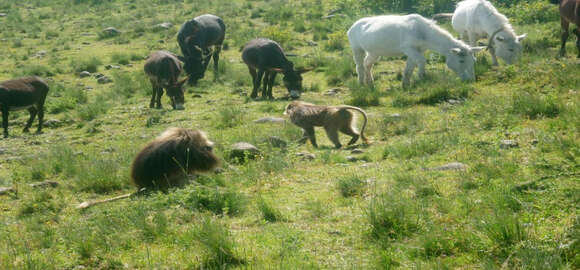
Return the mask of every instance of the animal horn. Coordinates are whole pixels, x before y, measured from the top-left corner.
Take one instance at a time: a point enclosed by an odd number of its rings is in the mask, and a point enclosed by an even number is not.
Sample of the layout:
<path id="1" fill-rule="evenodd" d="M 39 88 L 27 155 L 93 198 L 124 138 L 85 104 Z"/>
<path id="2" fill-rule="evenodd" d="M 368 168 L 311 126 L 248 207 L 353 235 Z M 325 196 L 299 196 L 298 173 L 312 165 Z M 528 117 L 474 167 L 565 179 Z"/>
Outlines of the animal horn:
<path id="1" fill-rule="evenodd" d="M 493 32 L 488 41 L 487 48 L 488 49 L 493 49 L 493 40 L 498 33 L 504 30 L 504 28 L 501 28 L 499 29 L 494 32 Z"/>

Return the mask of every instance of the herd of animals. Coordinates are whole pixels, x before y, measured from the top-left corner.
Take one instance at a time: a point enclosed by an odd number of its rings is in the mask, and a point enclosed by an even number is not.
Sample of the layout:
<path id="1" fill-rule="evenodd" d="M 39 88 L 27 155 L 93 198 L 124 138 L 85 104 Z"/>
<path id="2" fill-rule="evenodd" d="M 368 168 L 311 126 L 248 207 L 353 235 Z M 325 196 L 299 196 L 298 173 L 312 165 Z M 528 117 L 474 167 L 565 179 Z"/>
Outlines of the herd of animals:
<path id="1" fill-rule="evenodd" d="M 416 14 L 404 15 L 389 15 L 363 18 L 355 22 L 347 32 L 355 63 L 359 82 L 368 85 L 373 85 L 372 66 L 381 57 L 393 57 L 405 55 L 407 59 L 402 81 L 403 87 L 408 87 L 413 70 L 418 66 L 420 79 L 424 76 L 426 60 L 423 53 L 428 49 L 445 56 L 447 66 L 466 82 L 475 80 L 474 66 L 476 59 L 473 54 L 486 48 L 490 51 L 494 65 L 498 65 L 497 56 L 508 64 L 515 63 L 522 50 L 521 42 L 526 35 L 517 35 L 507 19 L 487 0 L 466 0 L 458 3 L 454 13 L 438 14 L 434 17 L 450 17 L 453 28 L 459 33 L 461 40 L 455 38 L 433 21 Z M 222 19 L 214 15 L 206 14 L 185 22 L 178 32 L 177 40 L 183 56 L 166 51 L 158 51 L 151 54 L 144 65 L 144 70 L 151 82 L 153 90 L 149 108 L 162 108 L 161 97 L 165 91 L 174 110 L 184 110 L 184 83 L 195 85 L 199 79 L 203 78 L 209 62 L 213 58 L 215 74 L 217 78 L 219 57 L 226 31 L 226 26 Z M 203 132 L 182 128 L 170 128 L 140 150 L 132 165 L 131 176 L 133 184 L 139 189 L 165 189 L 184 185 L 188 173 L 210 171 L 220 163 L 212 150 L 213 144 Z M 364 131 L 367 121 L 367 114 L 361 108 L 350 106 L 320 106 L 299 101 L 294 101 L 287 105 L 284 114 L 289 116 L 291 122 L 303 129 L 304 134 L 301 143 L 309 141 L 317 148 L 314 126 L 322 126 L 336 148 L 342 147 L 338 137 L 338 131 L 351 136 L 350 145 L 355 143 L 360 138 L 368 144 Z M 248 67 L 253 83 L 253 88 L 250 97 L 256 99 L 262 83 L 262 98 L 273 99 L 272 88 L 278 73 L 283 74 L 283 83 L 292 99 L 298 99 L 302 90 L 302 74 L 310 69 L 296 69 L 277 42 L 262 37 L 248 42 L 241 51 L 241 58 Z M 44 111 L 43 106 L 50 87 L 40 78 L 34 76 L 0 82 L 0 107 L 2 114 L 4 137 L 8 137 L 8 111 L 26 109 L 31 113 L 23 132 L 28 132 L 38 114 L 38 133 L 42 132 Z M 564 57 L 569 23 L 580 24 L 580 0 L 549 0 L 559 5 L 562 29 L 562 45 L 559 55 Z M 360 134 L 354 127 L 353 111 L 359 111 L 365 118 Z M 114 198 L 80 205 L 81 209 L 97 203 L 128 197 L 128 194 Z M 485 36 L 489 38 L 486 47 L 475 47 L 477 40 Z M 578 36 L 577 46 L 580 58 L 580 31 L 576 28 L 573 32 Z M 179 79 L 183 70 L 187 77 Z"/>

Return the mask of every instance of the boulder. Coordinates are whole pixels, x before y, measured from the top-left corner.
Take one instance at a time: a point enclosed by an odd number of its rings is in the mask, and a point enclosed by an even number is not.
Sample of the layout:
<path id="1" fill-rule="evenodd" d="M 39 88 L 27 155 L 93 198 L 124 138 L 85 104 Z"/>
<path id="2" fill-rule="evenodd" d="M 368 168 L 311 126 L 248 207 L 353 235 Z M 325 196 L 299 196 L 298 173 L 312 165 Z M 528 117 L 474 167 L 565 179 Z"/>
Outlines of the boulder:
<path id="1" fill-rule="evenodd" d="M 502 149 L 506 149 L 515 148 L 519 147 L 519 145 L 517 141 L 513 140 L 504 140 L 500 141 L 500 148 Z"/>
<path id="2" fill-rule="evenodd" d="M 79 77 L 82 78 L 88 77 L 91 76 L 91 73 L 87 71 L 83 71 L 79 73 Z"/>
<path id="3" fill-rule="evenodd" d="M 256 120 L 254 120 L 254 123 L 284 123 L 285 121 L 285 119 L 276 117 L 264 117 Z"/>
<path id="4" fill-rule="evenodd" d="M 242 161 L 246 160 L 247 159 L 253 159 L 260 155 L 260 150 L 255 146 L 249 143 L 245 142 L 240 142 L 233 144 L 230 151 L 230 158 L 235 160 Z"/>
<path id="5" fill-rule="evenodd" d="M 121 31 L 113 27 L 108 27 L 103 30 L 103 34 L 106 36 L 113 37 L 111 36 L 116 36 L 122 33 L 121 32 Z"/>

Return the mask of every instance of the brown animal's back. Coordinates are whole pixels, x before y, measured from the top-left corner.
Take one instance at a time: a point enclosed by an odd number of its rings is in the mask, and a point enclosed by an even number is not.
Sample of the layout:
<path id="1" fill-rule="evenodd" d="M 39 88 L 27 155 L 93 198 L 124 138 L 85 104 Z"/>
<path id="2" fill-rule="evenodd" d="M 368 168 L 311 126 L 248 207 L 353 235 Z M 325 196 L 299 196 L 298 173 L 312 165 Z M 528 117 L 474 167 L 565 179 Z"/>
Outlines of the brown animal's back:
<path id="1" fill-rule="evenodd" d="M 151 77 L 161 82 L 163 81 L 165 84 L 169 83 L 173 83 L 177 82 L 178 78 L 181 73 L 182 69 L 181 63 L 176 56 L 169 52 L 165 51 L 158 51 L 151 54 L 146 61 L 144 68 L 145 73 Z"/>
<path id="2" fill-rule="evenodd" d="M 34 91 L 35 88 L 44 92 L 48 92 L 49 87 L 45 81 L 40 78 L 35 76 L 26 77 L 15 79 L 5 81 L 0 83 L 0 88 L 3 88 L 7 90 Z"/>

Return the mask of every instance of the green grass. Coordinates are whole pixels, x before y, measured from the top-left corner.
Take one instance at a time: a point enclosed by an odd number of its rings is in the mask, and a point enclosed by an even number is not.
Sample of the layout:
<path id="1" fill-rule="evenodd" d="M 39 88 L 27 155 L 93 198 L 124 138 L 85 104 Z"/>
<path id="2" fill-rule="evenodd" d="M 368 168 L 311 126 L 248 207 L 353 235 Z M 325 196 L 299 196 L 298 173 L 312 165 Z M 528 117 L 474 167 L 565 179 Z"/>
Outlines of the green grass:
<path id="1" fill-rule="evenodd" d="M 580 75 L 573 37 L 567 44 L 568 57 L 556 59 L 559 48 L 559 25 L 557 7 L 544 1 L 491 0 L 509 18 L 517 34 L 528 33 L 520 61 L 514 65 L 493 67 L 487 50 L 476 54 L 476 82 L 464 83 L 445 66 L 444 58 L 428 50 L 425 79 L 413 76 L 410 87 L 402 90 L 400 76 L 406 62 L 400 58 L 384 58 L 373 66 L 374 88 L 359 85 L 345 31 L 358 19 L 369 15 L 417 12 L 424 15 L 451 11 L 456 1 L 301 0 L 297 1 L 186 1 L 0 0 L 0 26 L 0 82 L 17 76 L 40 75 L 51 86 L 46 102 L 43 135 L 22 133 L 29 112 L 10 111 L 10 138 L 0 139 L 0 187 L 12 187 L 15 192 L 0 196 L 0 269 L 460 269 L 580 269 L 578 161 L 580 157 L 579 103 Z M 274 100 L 250 100 L 252 83 L 246 66 L 240 58 L 240 47 L 259 35 L 276 39 L 297 67 L 314 67 L 313 71 L 303 74 L 303 101 L 326 105 L 348 104 L 363 107 L 370 118 L 365 133 L 372 143 L 356 146 L 365 153 L 352 153 L 350 148 L 334 149 L 322 127 L 315 128 L 319 147 L 298 143 L 303 130 L 289 123 L 253 123 L 261 117 L 280 117 L 289 101 L 282 98 L 287 92 L 279 75 L 273 89 Z M 196 86 L 185 86 L 185 111 L 173 111 L 165 94 L 161 99 L 165 109 L 149 109 L 152 87 L 143 70 L 144 57 L 159 49 L 180 53 L 175 37 L 181 23 L 205 12 L 221 16 L 228 27 L 220 60 L 219 79 L 214 81 L 212 65 Z M 191 183 L 183 188 L 137 196 L 78 211 L 78 203 L 136 192 L 129 179 L 132 160 L 143 146 L 171 126 L 206 130 L 224 170 L 191 176 Z M 230 145 L 242 141 L 251 143 L 261 150 L 261 156 L 239 163 L 229 160 Z M 94 77 L 79 78 L 79 71 L 99 72 L 114 80 L 100 85 Z M 453 161 L 467 165 L 466 171 L 429 170 Z M 99 33 L 108 26 L 123 31 L 118 37 L 101 37 Z M 273 147 L 267 139 L 275 135 L 288 143 L 284 148 Z M 28 184 L 49 180 L 60 183 L 55 187 L 32 187 Z M 517 148 L 500 149 L 501 140 L 517 140 Z M 166 31 L 153 28 L 164 21 L 175 25 Z M 297 153 L 314 153 L 312 161 Z M 353 163 L 345 158 L 350 155 L 361 159 Z M 349 136 L 340 134 L 341 141 L 345 146 Z M 106 65 L 119 65 L 121 69 L 104 69 Z M 329 89 L 339 89 L 336 95 L 327 95 Z M 340 8 L 334 17 L 321 18 Z"/>

